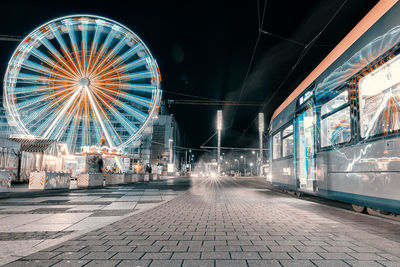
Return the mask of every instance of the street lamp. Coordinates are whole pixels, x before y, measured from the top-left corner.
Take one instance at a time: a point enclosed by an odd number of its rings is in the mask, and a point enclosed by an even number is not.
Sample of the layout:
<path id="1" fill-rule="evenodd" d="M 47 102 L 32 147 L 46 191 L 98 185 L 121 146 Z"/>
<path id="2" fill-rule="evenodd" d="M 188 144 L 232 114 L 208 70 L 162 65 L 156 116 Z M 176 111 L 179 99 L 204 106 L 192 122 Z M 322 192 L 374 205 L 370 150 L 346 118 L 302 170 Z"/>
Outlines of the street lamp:
<path id="1" fill-rule="evenodd" d="M 172 145 L 173 139 L 170 138 L 168 141 L 169 141 L 169 163 L 171 163 L 172 165 L 173 161 L 173 152 Z"/>
<path id="2" fill-rule="evenodd" d="M 249 163 L 251 170 L 250 176 L 251 174 L 252 176 L 253 170 L 252 166 L 253 168 L 253 163 L 251 162 Z"/>
<path id="3" fill-rule="evenodd" d="M 238 166 L 237 170 L 238 174 L 239 177 L 239 160 L 238 159 L 234 159 L 235 161 L 236 163 L 237 161 Z"/>
<path id="4" fill-rule="evenodd" d="M 246 174 L 246 160 L 245 162 L 246 158 L 242 155 L 241 154 L 240 158 L 243 159 L 244 169 L 244 177 Z"/>
<path id="5" fill-rule="evenodd" d="M 221 144 L 221 140 L 222 122 L 222 110 L 218 110 L 217 113 L 217 124 L 218 140 L 217 157 L 217 173 L 218 177 L 220 175 L 221 165 L 221 153 L 220 148 Z"/>

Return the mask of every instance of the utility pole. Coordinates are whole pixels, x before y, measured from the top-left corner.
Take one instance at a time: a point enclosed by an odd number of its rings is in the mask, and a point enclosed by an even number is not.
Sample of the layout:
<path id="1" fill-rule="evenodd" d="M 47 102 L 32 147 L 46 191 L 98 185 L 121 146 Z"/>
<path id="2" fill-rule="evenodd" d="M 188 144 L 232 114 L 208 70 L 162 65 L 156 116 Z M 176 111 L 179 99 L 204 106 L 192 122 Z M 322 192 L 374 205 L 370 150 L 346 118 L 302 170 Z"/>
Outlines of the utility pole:
<path id="1" fill-rule="evenodd" d="M 264 113 L 259 113 L 259 175 L 262 176 L 263 174 L 263 169 L 262 165 L 263 161 L 263 141 L 264 123 Z"/>
<path id="2" fill-rule="evenodd" d="M 217 175 L 219 176 L 221 173 L 221 162 L 220 158 L 221 140 L 222 122 L 222 110 L 218 110 L 217 113 L 217 129 L 218 135 L 217 160 Z"/>

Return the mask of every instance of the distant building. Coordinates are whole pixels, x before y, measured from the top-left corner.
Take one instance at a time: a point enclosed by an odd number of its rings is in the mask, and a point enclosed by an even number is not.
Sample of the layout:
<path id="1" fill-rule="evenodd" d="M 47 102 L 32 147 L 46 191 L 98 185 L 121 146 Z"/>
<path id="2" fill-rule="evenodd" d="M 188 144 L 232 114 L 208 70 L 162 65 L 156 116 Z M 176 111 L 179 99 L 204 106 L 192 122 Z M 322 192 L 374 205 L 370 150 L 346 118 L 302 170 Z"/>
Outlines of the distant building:
<path id="1" fill-rule="evenodd" d="M 169 140 L 172 139 L 172 161 L 175 167 L 175 170 L 180 170 L 182 161 L 182 151 L 180 148 L 182 144 L 180 131 L 177 123 L 173 114 L 169 114 L 169 113 L 166 109 L 165 105 L 161 105 L 159 117 L 153 121 L 153 130 L 151 144 L 151 165 L 158 165 L 167 166 L 170 160 L 169 145 Z"/>

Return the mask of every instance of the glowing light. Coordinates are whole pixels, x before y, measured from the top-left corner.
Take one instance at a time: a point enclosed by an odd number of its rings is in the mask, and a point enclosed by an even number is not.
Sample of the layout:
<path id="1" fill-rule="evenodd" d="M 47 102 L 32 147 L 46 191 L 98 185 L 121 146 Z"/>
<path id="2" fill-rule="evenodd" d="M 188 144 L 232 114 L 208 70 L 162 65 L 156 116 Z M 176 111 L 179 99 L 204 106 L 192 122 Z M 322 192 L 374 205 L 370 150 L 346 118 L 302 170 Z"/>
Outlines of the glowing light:
<path id="1" fill-rule="evenodd" d="M 159 68 L 147 47 L 138 36 L 124 26 L 114 21 L 101 17 L 89 15 L 76 15 L 56 19 L 41 26 L 28 35 L 15 51 L 9 63 L 4 80 L 5 104 L 10 123 L 16 126 L 21 134 L 59 140 L 65 142 L 70 152 L 80 152 L 82 147 L 89 147 L 98 143 L 101 136 L 105 137 L 108 146 L 118 152 L 136 141 L 157 112 L 161 97 Z"/>

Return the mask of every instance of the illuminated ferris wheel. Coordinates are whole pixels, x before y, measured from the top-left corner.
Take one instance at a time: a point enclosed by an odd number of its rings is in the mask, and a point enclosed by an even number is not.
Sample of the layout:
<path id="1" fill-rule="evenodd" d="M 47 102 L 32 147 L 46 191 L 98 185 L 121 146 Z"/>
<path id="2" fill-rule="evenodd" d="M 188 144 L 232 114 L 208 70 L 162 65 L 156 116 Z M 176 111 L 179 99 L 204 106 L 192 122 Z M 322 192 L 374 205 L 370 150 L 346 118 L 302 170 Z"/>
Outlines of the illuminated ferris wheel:
<path id="1" fill-rule="evenodd" d="M 134 33 L 123 25 L 106 18 L 90 15 L 74 15 L 53 20 L 37 28 L 25 38 L 17 48 L 9 62 L 4 81 L 4 94 L 5 104 L 10 122 L 17 127 L 20 134 L 58 140 L 66 143 L 72 152 L 80 151 L 81 147 L 99 144 L 100 139 L 105 139 L 111 149 L 123 149 L 139 139 L 143 130 L 157 111 L 161 99 L 160 80 L 158 65 L 143 41 Z"/>

